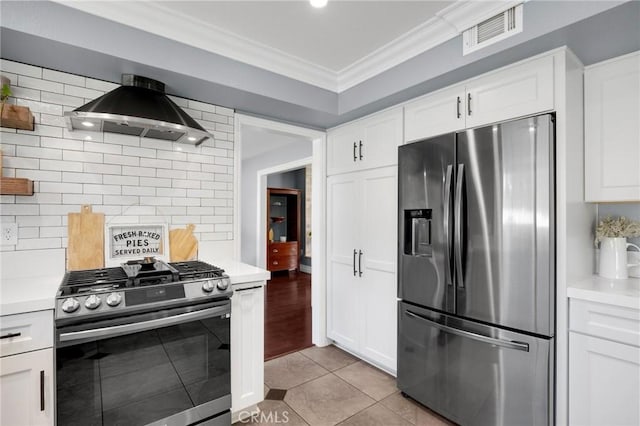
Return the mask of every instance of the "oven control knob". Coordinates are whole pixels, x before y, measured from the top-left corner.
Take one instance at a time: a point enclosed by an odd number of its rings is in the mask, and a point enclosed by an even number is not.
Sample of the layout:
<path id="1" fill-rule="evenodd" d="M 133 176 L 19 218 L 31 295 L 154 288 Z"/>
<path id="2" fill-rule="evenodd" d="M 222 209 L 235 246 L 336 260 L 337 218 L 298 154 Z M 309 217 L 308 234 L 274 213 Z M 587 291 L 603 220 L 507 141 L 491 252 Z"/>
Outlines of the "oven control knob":
<path id="1" fill-rule="evenodd" d="M 215 285 L 213 281 L 209 280 L 203 283 L 202 288 L 203 291 L 208 293 L 212 292 L 215 288 Z"/>
<path id="2" fill-rule="evenodd" d="M 61 306 L 62 311 L 66 313 L 72 313 L 76 311 L 80 306 L 80 305 L 79 301 L 75 298 L 68 298 L 63 301 L 63 302 Z"/>
<path id="3" fill-rule="evenodd" d="M 226 278 L 222 278 L 224 279 L 218 280 L 217 284 L 217 288 L 222 291 L 227 290 L 228 286 L 229 287 L 230 280 Z"/>
<path id="4" fill-rule="evenodd" d="M 107 305 L 111 306 L 112 307 L 118 306 L 121 302 L 122 301 L 122 297 L 120 294 L 116 293 L 110 293 L 106 300 Z"/>
<path id="5" fill-rule="evenodd" d="M 96 295 L 91 295 L 85 300 L 85 304 L 84 304 L 87 309 L 93 310 L 99 307 L 101 303 L 101 299 Z"/>

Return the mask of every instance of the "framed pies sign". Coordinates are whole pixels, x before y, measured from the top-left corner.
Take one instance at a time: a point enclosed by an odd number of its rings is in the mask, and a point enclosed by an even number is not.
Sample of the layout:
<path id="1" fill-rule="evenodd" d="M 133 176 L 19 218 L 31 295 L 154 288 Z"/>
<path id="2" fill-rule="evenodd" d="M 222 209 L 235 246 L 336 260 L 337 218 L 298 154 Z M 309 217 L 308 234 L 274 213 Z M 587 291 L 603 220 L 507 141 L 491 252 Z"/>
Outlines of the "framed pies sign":
<path id="1" fill-rule="evenodd" d="M 129 260 L 140 259 L 147 257 L 154 257 L 168 262 L 170 258 L 169 253 L 168 226 L 165 224 L 110 224 L 105 227 L 105 264 L 107 267 L 112 266 L 117 266 Z"/>

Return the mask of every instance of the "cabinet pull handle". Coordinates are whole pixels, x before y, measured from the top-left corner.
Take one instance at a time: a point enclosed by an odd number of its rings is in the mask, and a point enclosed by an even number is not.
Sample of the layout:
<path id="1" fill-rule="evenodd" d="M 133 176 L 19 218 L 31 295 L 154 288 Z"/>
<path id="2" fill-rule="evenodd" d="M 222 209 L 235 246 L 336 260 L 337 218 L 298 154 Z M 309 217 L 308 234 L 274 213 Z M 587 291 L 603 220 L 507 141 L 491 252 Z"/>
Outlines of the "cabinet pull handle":
<path id="1" fill-rule="evenodd" d="M 354 248 L 353 253 L 353 275 L 355 276 L 357 275 L 356 264 L 356 258 L 357 252 Z"/>
<path id="2" fill-rule="evenodd" d="M 45 385 L 44 381 L 45 379 L 45 374 L 44 370 L 41 370 L 40 373 L 40 411 L 45 411 Z"/>
<path id="3" fill-rule="evenodd" d="M 467 108 L 468 114 L 470 117 L 472 113 L 471 104 L 471 93 L 468 93 L 467 96 Z"/>
<path id="4" fill-rule="evenodd" d="M 273 262 L 274 265 L 278 265 L 278 262 L 276 261 Z"/>
<path id="5" fill-rule="evenodd" d="M 4 339 L 16 337 L 21 336 L 21 332 L 16 332 L 18 333 L 9 333 L 5 335 L 1 336 L 0 335 L 0 339 Z"/>
<path id="6" fill-rule="evenodd" d="M 359 159 L 362 160 L 363 160 L 362 147 L 363 149 L 363 143 L 360 139 L 359 144 Z"/>
<path id="7" fill-rule="evenodd" d="M 460 111 L 461 99 L 459 95 L 457 98 L 456 111 L 458 120 L 460 117 L 461 119 L 461 113 Z"/>
<path id="8" fill-rule="evenodd" d="M 359 275 L 361 277 L 363 273 L 362 270 L 361 265 L 362 267 L 361 262 L 363 253 L 360 249 L 359 251 L 358 267 Z"/>
<path id="9" fill-rule="evenodd" d="M 273 249 L 273 250 L 274 253 L 278 253 L 278 250 L 277 249 Z"/>
<path id="10" fill-rule="evenodd" d="M 353 161 L 355 162 L 357 159 L 356 151 L 357 147 L 357 145 L 355 141 L 353 144 Z"/>

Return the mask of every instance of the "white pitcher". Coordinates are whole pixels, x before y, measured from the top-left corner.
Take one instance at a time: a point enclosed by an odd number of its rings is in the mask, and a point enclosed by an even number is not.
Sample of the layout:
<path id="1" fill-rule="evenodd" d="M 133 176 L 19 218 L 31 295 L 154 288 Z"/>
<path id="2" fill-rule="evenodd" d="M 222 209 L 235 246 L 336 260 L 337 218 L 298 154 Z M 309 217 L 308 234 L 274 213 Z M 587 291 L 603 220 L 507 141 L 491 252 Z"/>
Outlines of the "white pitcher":
<path id="1" fill-rule="evenodd" d="M 627 247 L 633 247 L 640 251 L 640 247 L 634 244 L 628 243 L 624 237 L 618 238 L 603 238 L 600 244 L 599 267 L 599 275 L 606 278 L 619 279 L 624 279 L 628 278 L 628 267 L 639 266 L 636 264 L 627 264 Z"/>

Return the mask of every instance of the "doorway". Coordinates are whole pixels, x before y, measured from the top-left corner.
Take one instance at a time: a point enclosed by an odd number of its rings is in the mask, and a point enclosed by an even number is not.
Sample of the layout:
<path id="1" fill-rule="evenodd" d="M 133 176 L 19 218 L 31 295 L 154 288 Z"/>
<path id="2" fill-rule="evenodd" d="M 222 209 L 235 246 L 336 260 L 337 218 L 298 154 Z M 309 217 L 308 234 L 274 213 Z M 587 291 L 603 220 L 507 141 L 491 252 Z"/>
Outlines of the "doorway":
<path id="1" fill-rule="evenodd" d="M 326 335 L 325 271 L 323 267 L 325 244 L 324 234 L 325 226 L 325 182 L 323 178 L 326 172 L 325 155 L 326 136 L 324 132 L 299 127 L 236 113 L 235 128 L 236 132 L 235 165 L 239 171 L 240 178 L 235 184 L 236 191 L 234 205 L 238 207 L 234 210 L 236 242 L 235 252 L 237 258 L 260 267 L 266 268 L 266 244 L 268 237 L 268 230 L 264 223 L 266 215 L 266 197 L 267 179 L 270 174 L 285 172 L 310 166 L 311 195 L 309 200 L 312 220 L 309 232 L 304 232 L 306 247 L 305 252 L 313 253 L 313 261 L 310 266 L 303 261 L 298 275 L 297 291 L 310 293 L 312 310 L 306 314 L 311 316 L 311 342 L 318 346 L 326 346 L 328 342 Z M 290 155 L 300 145 L 280 146 L 279 161 L 274 163 L 268 161 L 270 156 L 262 151 L 256 163 L 264 167 L 243 167 L 242 154 L 244 145 L 251 142 L 246 135 L 251 135 L 262 144 L 260 149 L 264 151 L 267 146 L 266 141 L 275 135 L 281 139 L 292 138 L 304 139 L 311 144 L 311 149 L 305 157 L 294 159 Z M 252 191 L 243 191 L 246 184 L 251 187 Z M 289 281 L 288 272 L 285 280 Z M 311 239 L 312 235 L 319 236 Z M 279 298 L 286 301 L 286 297 Z"/>

